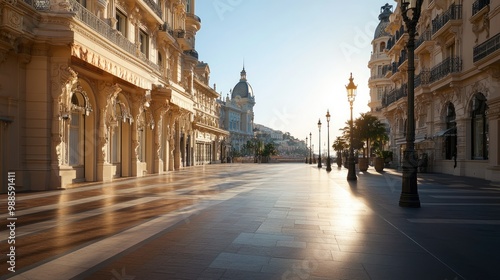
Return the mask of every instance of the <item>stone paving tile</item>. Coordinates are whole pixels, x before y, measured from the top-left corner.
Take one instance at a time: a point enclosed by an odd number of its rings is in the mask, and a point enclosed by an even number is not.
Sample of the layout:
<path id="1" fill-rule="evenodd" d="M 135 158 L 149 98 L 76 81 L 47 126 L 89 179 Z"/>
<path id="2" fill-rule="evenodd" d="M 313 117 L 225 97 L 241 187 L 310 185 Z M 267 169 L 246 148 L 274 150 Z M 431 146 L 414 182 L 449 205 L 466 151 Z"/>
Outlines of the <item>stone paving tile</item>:
<path id="1" fill-rule="evenodd" d="M 222 166 L 210 166 L 183 170 L 175 174 L 183 185 L 161 186 L 153 177 L 145 181 L 155 187 L 137 185 L 137 189 L 146 188 L 134 194 L 133 187 L 127 187 L 128 193 L 115 202 L 134 197 L 165 195 L 157 192 L 176 190 L 176 197 L 182 197 L 194 211 L 183 210 L 178 213 L 182 219 L 172 226 L 145 240 L 140 239 L 141 235 L 130 235 L 123 239 L 124 252 L 101 261 L 89 270 L 81 273 L 75 278 L 86 279 L 135 279 L 395 279 L 422 279 L 457 280 L 467 278 L 454 271 L 464 271 L 468 279 L 492 279 L 494 269 L 485 271 L 486 264 L 493 268 L 498 261 L 498 254 L 486 253 L 486 248 L 499 248 L 500 227 L 493 225 L 431 224 L 411 222 L 415 220 L 456 218 L 467 219 L 498 219 L 499 210 L 475 200 L 476 206 L 469 211 L 462 206 L 425 206 L 417 210 L 397 207 L 398 192 L 386 185 L 387 181 L 384 174 L 359 174 L 359 180 L 354 184 L 346 184 L 344 170 L 335 170 L 330 173 L 303 165 L 269 165 L 264 168 L 260 165 L 226 165 L 234 169 L 225 173 L 217 173 Z M 162 213 L 154 213 L 157 209 L 172 211 L 177 209 L 161 206 L 157 203 L 133 208 L 147 211 L 137 215 L 129 211 L 122 211 L 124 215 L 116 215 L 106 230 L 114 229 L 130 215 L 133 220 L 152 219 Z M 433 203 L 447 203 L 449 198 L 438 198 L 443 188 L 447 197 L 453 197 L 453 189 L 463 190 L 479 191 L 455 178 L 458 187 L 438 185 L 421 186 L 434 191 L 422 194 L 422 198 Z M 104 245 L 91 254 L 80 256 L 81 266 L 92 259 L 98 259 L 112 249 Z M 53 271 L 55 279 L 71 278 L 71 272 L 62 268 Z M 92 228 L 103 226 L 99 224 L 87 225 L 71 229 L 92 233 Z M 422 184 L 439 184 L 436 178 L 421 179 Z M 64 261 L 64 255 L 60 263 L 78 270 L 74 263 Z M 235 177 L 223 177 L 232 172 L 241 174 Z M 244 188 L 236 189 L 249 182 L 254 184 Z M 78 203 L 77 194 L 71 199 Z M 37 221 L 46 218 L 37 215 Z M 86 199 L 93 195 L 81 195 Z M 55 213 L 46 213 L 50 218 Z M 104 241 L 108 236 L 99 236 Z M 127 247 L 128 243 L 137 245 Z M 195 177 L 204 175 L 203 179 Z"/>
<path id="2" fill-rule="evenodd" d="M 270 258 L 268 257 L 248 255 L 241 254 L 227 253 L 220 253 L 217 257 L 208 267 L 214 268 L 218 268 L 232 270 L 238 270 L 247 271 L 260 272 L 263 266 L 269 263 Z"/>

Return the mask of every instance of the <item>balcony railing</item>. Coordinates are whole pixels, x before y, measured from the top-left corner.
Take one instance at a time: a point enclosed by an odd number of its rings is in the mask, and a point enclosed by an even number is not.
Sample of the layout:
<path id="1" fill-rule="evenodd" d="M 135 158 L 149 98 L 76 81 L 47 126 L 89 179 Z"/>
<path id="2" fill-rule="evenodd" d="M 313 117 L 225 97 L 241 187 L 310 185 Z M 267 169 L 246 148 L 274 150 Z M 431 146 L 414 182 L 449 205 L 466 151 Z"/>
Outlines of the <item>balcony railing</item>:
<path id="1" fill-rule="evenodd" d="M 472 15 L 475 15 L 477 13 L 486 6 L 490 4 L 490 0 L 478 0 L 474 2 L 472 6 Z"/>
<path id="2" fill-rule="evenodd" d="M 152 0 L 143 0 L 155 13 L 157 16 L 161 18 L 162 16 L 162 12 L 160 7 L 157 3 Z"/>
<path id="3" fill-rule="evenodd" d="M 403 97 L 407 96 L 407 84 L 403 84 L 400 88 L 396 89 L 394 89 L 385 94 L 382 100 L 382 106 L 385 107 L 386 107 L 395 102 Z"/>
<path id="4" fill-rule="evenodd" d="M 498 34 L 477 46 L 473 48 L 473 62 L 476 62 L 484 58 L 495 51 L 500 49 L 500 33 L 498 33 Z"/>
<path id="5" fill-rule="evenodd" d="M 431 39 L 432 34 L 430 30 L 425 30 L 418 38 L 415 43 L 415 49 L 417 49 L 422 43 L 426 41 L 430 41 Z"/>
<path id="6" fill-rule="evenodd" d="M 402 25 L 399 30 L 396 31 L 396 34 L 391 37 L 388 41 L 387 46 L 387 48 L 389 51 L 404 34 L 405 33 L 404 26 Z"/>
<path id="7" fill-rule="evenodd" d="M 185 51 L 184 50 L 184 54 L 188 55 L 194 58 L 198 59 L 198 52 L 194 49 Z"/>
<path id="8" fill-rule="evenodd" d="M 422 70 L 421 70 L 419 74 L 415 76 L 414 83 L 414 87 L 416 88 L 420 86 L 428 85 L 430 82 L 430 77 L 431 73 L 430 70 L 426 69 Z"/>
<path id="9" fill-rule="evenodd" d="M 462 65 L 462 60 L 458 57 L 449 57 L 442 61 L 442 62 L 435 66 L 431 69 L 430 80 L 429 80 L 431 83 L 439 80 L 443 78 L 452 73 L 456 73 L 461 71 Z"/>
<path id="10" fill-rule="evenodd" d="M 50 0 L 25 0 L 23 1 L 37 10 L 39 11 L 48 10 L 50 9 Z"/>
<path id="11" fill-rule="evenodd" d="M 462 5 L 452 4 L 447 11 L 446 11 L 442 14 L 438 16 L 433 20 L 432 21 L 432 34 L 434 34 L 440 29 L 447 23 L 452 20 L 457 20 L 462 18 Z"/>

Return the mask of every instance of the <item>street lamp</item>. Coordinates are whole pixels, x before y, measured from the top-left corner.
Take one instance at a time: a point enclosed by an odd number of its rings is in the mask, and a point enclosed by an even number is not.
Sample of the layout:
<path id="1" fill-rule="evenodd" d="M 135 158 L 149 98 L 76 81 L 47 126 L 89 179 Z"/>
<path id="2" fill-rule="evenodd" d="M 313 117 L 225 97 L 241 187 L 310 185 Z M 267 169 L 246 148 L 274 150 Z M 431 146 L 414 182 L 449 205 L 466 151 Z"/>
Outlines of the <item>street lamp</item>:
<path id="1" fill-rule="evenodd" d="M 327 120 L 327 148 L 328 152 L 327 155 L 327 164 L 326 171 L 329 172 L 332 170 L 331 167 L 330 153 L 329 136 L 329 127 L 330 117 L 329 110 L 327 110 L 326 118 Z"/>
<path id="2" fill-rule="evenodd" d="M 414 148 L 415 132 L 414 107 L 414 77 L 415 73 L 414 58 L 416 27 L 420 16 L 423 0 L 410 0 L 409 2 L 405 0 L 400 0 L 401 12 L 408 34 L 407 50 L 408 56 L 408 66 L 407 70 L 408 80 L 408 88 L 407 101 L 408 107 L 406 139 L 406 149 L 404 150 L 403 161 L 402 190 L 399 202 L 399 206 L 404 207 L 411 207 L 416 208 L 420 207 L 417 182 L 417 160 Z"/>
<path id="3" fill-rule="evenodd" d="M 309 159 L 309 164 L 312 164 L 312 133 L 310 133 L 310 138 L 309 136 L 310 144 L 310 152 L 309 150 L 310 154 Z"/>
<path id="4" fill-rule="evenodd" d="M 306 137 L 306 158 L 305 162 L 307 165 L 308 161 L 308 153 L 309 155 L 308 148 L 308 137 Z"/>
<path id="5" fill-rule="evenodd" d="M 350 106 L 350 143 L 348 163 L 348 171 L 347 180 L 355 181 L 357 178 L 355 171 L 355 166 L 353 146 L 353 103 L 355 99 L 357 86 L 353 83 L 352 72 L 349 79 L 349 83 L 346 87 L 347 91 L 347 95 Z"/>
<path id="6" fill-rule="evenodd" d="M 318 168 L 322 168 L 321 157 L 321 126 L 322 124 L 319 118 L 318 122 L 319 136 L 319 147 L 318 164 Z"/>

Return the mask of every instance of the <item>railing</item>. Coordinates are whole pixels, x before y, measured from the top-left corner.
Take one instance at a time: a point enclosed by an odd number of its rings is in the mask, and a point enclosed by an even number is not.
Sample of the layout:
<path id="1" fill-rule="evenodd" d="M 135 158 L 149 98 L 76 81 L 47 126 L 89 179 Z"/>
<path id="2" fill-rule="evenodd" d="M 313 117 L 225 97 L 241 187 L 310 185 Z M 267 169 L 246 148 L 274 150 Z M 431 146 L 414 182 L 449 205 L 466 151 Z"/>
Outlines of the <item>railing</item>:
<path id="1" fill-rule="evenodd" d="M 462 67 L 462 60 L 458 57 L 449 57 L 444 60 L 440 63 L 431 69 L 430 80 L 429 80 L 431 83 L 439 80 L 443 78 L 452 73 L 460 72 Z"/>
<path id="2" fill-rule="evenodd" d="M 184 54 L 188 55 L 194 58 L 198 59 L 198 52 L 194 49 L 190 50 L 188 50 L 184 51 Z"/>
<path id="3" fill-rule="evenodd" d="M 419 74 L 415 76 L 414 83 L 414 88 L 416 88 L 420 86 L 427 85 L 430 83 L 430 77 L 431 73 L 430 70 L 426 69 L 422 70 L 421 70 Z"/>
<path id="4" fill-rule="evenodd" d="M 438 16 L 433 20 L 432 21 L 432 34 L 434 34 L 440 29 L 447 23 L 452 20 L 457 20 L 462 18 L 462 5 L 452 4 L 449 9 L 442 14 Z"/>
<path id="5" fill-rule="evenodd" d="M 473 48 L 473 62 L 476 62 L 480 60 L 499 49 L 500 49 L 500 33 L 498 33 L 498 34 L 477 46 Z"/>
<path id="6" fill-rule="evenodd" d="M 472 15 L 475 15 L 477 13 L 486 6 L 490 4 L 490 0 L 478 0 L 474 2 L 472 6 Z"/>
<path id="7" fill-rule="evenodd" d="M 407 96 L 407 84 L 403 84 L 400 88 L 396 89 L 392 89 L 389 93 L 384 94 L 384 96 L 382 100 L 382 106 L 383 108 L 386 107 L 395 102 L 401 98 Z"/>
<path id="8" fill-rule="evenodd" d="M 391 37 L 388 41 L 387 45 L 387 49 L 390 50 L 396 43 L 404 34 L 405 33 L 404 26 L 402 25 L 399 30 L 396 31 L 396 34 Z"/>
<path id="9" fill-rule="evenodd" d="M 48 10 L 50 10 L 50 0 L 24 0 L 24 2 L 31 6 L 35 9 L 39 11 Z"/>
<path id="10" fill-rule="evenodd" d="M 391 65 L 391 70 L 392 74 L 394 74 L 399 71 L 398 68 L 399 65 L 395 62 L 394 61 Z"/>
<path id="11" fill-rule="evenodd" d="M 419 36 L 415 43 L 415 49 L 417 49 L 422 43 L 426 41 L 430 41 L 431 39 L 432 34 L 430 30 L 427 29 Z"/>
<path id="12" fill-rule="evenodd" d="M 152 0 L 143 0 L 155 13 L 157 16 L 161 18 L 162 16 L 162 12 L 160 6 Z"/>

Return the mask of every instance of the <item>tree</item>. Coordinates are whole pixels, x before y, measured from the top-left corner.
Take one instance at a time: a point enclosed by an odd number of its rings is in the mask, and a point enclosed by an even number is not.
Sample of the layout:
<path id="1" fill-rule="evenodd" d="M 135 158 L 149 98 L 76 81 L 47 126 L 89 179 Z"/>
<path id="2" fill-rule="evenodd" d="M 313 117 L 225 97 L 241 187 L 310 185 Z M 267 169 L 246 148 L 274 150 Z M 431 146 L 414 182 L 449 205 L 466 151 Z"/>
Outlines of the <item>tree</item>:
<path id="1" fill-rule="evenodd" d="M 368 113 L 361 113 L 359 118 L 355 119 L 354 124 L 357 132 L 360 139 L 363 139 L 366 144 L 367 150 L 367 154 L 363 153 L 363 158 L 365 158 L 366 154 L 370 155 L 371 153 L 370 148 L 370 144 L 374 141 L 385 141 L 382 139 L 388 139 L 386 131 L 385 126 L 378 118 Z"/>
<path id="2" fill-rule="evenodd" d="M 353 133 L 352 142 L 353 150 L 359 150 L 363 148 L 364 144 L 361 137 L 360 138 L 360 133 L 358 127 L 354 125 L 353 126 Z M 351 132 L 350 127 L 351 121 L 349 120 L 347 121 L 346 122 L 346 126 L 339 130 L 343 131 L 343 135 L 342 136 L 346 143 L 346 148 L 350 147 L 351 143 L 350 144 L 351 137 L 350 139 Z"/>

